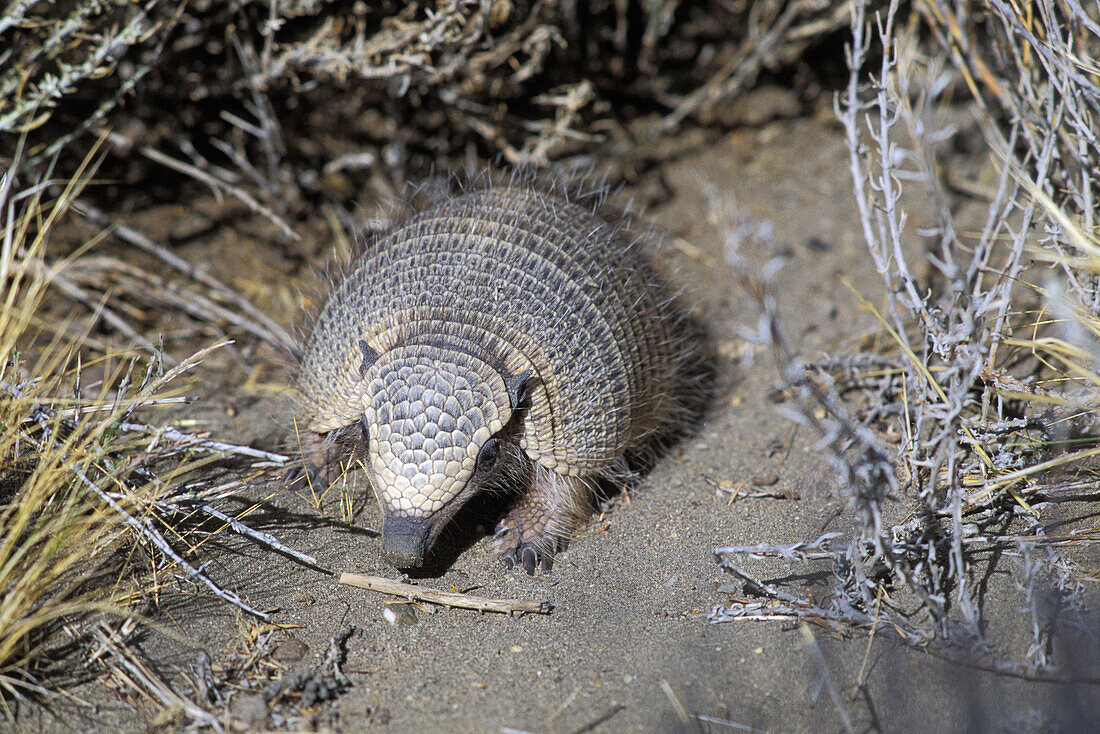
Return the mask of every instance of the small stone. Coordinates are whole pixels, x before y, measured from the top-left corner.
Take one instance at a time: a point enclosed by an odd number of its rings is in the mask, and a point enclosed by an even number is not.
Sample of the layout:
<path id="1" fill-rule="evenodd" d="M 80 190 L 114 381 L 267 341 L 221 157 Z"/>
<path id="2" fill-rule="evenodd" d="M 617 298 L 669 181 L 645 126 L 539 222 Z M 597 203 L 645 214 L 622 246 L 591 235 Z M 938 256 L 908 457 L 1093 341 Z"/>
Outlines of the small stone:
<path id="1" fill-rule="evenodd" d="M 272 653 L 272 657 L 275 661 L 289 665 L 300 662 L 305 656 L 309 649 L 308 645 L 297 639 L 292 637 L 277 644 Z"/>
<path id="2" fill-rule="evenodd" d="M 418 619 L 416 614 L 412 607 L 407 604 L 399 603 L 401 604 L 386 604 L 382 612 L 383 617 L 391 626 L 409 626 L 417 623 Z"/>
<path id="3" fill-rule="evenodd" d="M 246 731 L 264 728 L 267 717 L 267 705 L 262 695 L 258 693 L 246 693 L 235 695 L 230 702 L 229 708 L 230 724 L 231 728 L 236 731 Z"/>
<path id="4" fill-rule="evenodd" d="M 775 485 L 779 480 L 779 476 L 775 473 L 771 473 L 763 476 L 754 476 L 751 480 L 753 485 L 761 487 L 765 487 Z"/>
<path id="5" fill-rule="evenodd" d="M 513 653 L 522 653 L 524 649 L 521 645 L 516 644 L 511 646 L 510 651 Z"/>

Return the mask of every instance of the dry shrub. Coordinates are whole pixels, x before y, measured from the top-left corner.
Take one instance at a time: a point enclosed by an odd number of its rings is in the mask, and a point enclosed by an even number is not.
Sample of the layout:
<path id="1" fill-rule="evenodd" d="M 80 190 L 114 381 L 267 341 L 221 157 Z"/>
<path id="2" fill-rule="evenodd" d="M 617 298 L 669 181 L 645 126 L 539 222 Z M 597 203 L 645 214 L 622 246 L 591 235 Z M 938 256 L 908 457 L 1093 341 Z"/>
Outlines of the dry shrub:
<path id="1" fill-rule="evenodd" d="M 0 18 L 0 133 L 31 132 L 27 166 L 41 166 L 58 150 L 93 129 L 109 129 L 122 157 L 149 145 L 213 173 L 229 173 L 287 199 L 324 190 L 325 176 L 367 168 L 399 179 L 404 168 L 462 164 L 470 146 L 484 156 L 537 166 L 605 144 L 645 141 L 678 129 L 686 119 L 709 122 L 722 117 L 722 104 L 755 84 L 761 74 L 797 67 L 802 51 L 846 24 L 846 11 L 824 0 L 682 1 L 440 0 L 433 2 L 314 0 L 167 3 L 94 0 L 66 3 L 27 0 L 8 4 Z"/>
<path id="2" fill-rule="evenodd" d="M 850 83 L 838 101 L 864 237 L 888 292 L 883 313 L 862 301 L 879 319 L 888 348 L 823 365 L 804 365 L 785 343 L 767 277 L 743 276 L 763 315 L 758 341 L 771 347 L 784 381 L 802 400 L 794 419 L 815 429 L 837 468 L 852 510 L 853 530 L 786 546 L 762 545 L 716 549 L 722 566 L 763 598 L 716 607 L 714 621 L 765 614 L 815 620 L 839 630 L 862 628 L 973 661 L 1000 672 L 1051 679 L 1096 678 L 1096 669 L 1073 669 L 1076 642 L 1065 644 L 1083 628 L 1086 597 L 1098 569 L 1078 565 L 1100 546 L 1095 528 L 1062 529 L 1066 508 L 1099 500 L 1100 410 L 1100 247 L 1095 218 L 1098 189 L 1100 94 L 1091 60 L 1100 57 L 1100 24 L 1075 3 L 947 3 L 930 0 L 913 6 L 920 23 L 900 23 L 897 1 L 870 18 L 867 3 L 856 3 L 849 51 Z M 1005 648 L 997 628 L 990 628 L 980 580 L 1000 558 L 1015 558 L 1013 577 L 1029 615 L 1032 640 L 1026 651 Z M 826 600 L 815 600 L 753 578 L 743 567 L 746 556 L 831 562 L 835 583 Z M 963 95 L 967 100 L 990 164 L 984 181 L 952 179 L 951 143 L 960 132 L 945 114 Z M 984 222 L 976 232 L 957 220 L 949 200 L 961 192 L 987 204 Z M 930 201 L 936 223 L 913 233 L 902 192 Z M 910 509 L 905 520 L 888 522 L 890 499 L 904 499 Z"/>

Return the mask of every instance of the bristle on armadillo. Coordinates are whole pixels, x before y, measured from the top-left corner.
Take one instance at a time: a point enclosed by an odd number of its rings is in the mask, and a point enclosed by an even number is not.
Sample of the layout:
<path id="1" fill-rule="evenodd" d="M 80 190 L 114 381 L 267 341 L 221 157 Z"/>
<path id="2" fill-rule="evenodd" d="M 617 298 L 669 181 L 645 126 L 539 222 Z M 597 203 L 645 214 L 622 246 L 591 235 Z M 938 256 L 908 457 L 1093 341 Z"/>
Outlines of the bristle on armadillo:
<path id="1" fill-rule="evenodd" d="M 374 241 L 334 287 L 305 344 L 297 384 L 300 424 L 319 437 L 362 425 L 360 454 L 383 513 L 383 548 L 392 561 L 403 568 L 420 565 L 445 524 L 469 498 L 488 487 L 504 486 L 516 494 L 513 506 L 498 527 L 506 563 L 549 570 L 553 556 L 588 512 L 595 480 L 622 472 L 624 455 L 681 418 L 685 360 L 694 347 L 678 327 L 681 317 L 634 239 L 579 205 L 520 186 L 471 191 L 414 214 Z"/>

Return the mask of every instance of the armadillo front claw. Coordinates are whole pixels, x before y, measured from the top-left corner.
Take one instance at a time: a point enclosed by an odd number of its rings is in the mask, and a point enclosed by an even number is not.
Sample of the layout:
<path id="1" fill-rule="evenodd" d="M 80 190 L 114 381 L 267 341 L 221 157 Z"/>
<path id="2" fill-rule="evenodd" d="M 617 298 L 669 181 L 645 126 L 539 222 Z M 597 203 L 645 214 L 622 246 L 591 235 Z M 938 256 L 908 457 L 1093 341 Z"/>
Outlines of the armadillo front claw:
<path id="1" fill-rule="evenodd" d="M 293 465 L 284 473 L 284 483 L 287 488 L 295 492 L 310 488 L 315 491 L 327 489 L 330 484 L 329 473 L 324 467 L 320 467 L 309 461 L 304 460 Z"/>
<path id="2" fill-rule="evenodd" d="M 555 553 L 540 549 L 531 543 L 520 543 L 519 545 L 503 552 L 501 558 L 507 568 L 511 569 L 519 565 L 530 575 L 534 575 L 536 567 L 540 567 L 544 573 L 550 573 Z"/>
<path id="3" fill-rule="evenodd" d="M 513 517 L 511 522 L 507 519 L 498 523 L 496 536 L 502 560 L 508 570 L 520 565 L 529 575 L 534 575 L 536 568 L 540 568 L 545 574 L 551 571 L 556 554 L 565 549 L 565 541 L 538 529 L 515 522 Z"/>
<path id="4" fill-rule="evenodd" d="M 345 469 L 341 459 L 345 453 L 335 444 L 316 434 L 309 434 L 303 437 L 300 449 L 300 457 L 290 465 L 284 475 L 284 483 L 290 490 L 295 492 L 309 489 L 315 492 L 322 492 L 327 489 L 341 477 Z"/>
<path id="5" fill-rule="evenodd" d="M 290 489 L 294 491 L 308 483 L 308 477 L 310 470 L 305 464 L 305 462 L 295 462 L 287 469 L 283 475 L 284 484 Z"/>

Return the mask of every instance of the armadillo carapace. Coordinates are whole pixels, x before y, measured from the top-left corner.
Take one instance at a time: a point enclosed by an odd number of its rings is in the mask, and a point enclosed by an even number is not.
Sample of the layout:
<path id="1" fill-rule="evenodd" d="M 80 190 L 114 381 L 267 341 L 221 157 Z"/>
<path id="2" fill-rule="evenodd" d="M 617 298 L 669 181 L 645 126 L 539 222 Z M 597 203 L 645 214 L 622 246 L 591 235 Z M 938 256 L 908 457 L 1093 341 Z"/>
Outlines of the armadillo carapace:
<path id="1" fill-rule="evenodd" d="M 635 239 L 578 204 L 528 188 L 502 187 L 466 192 L 418 212 L 372 242 L 333 289 L 307 340 L 297 383 L 302 425 L 319 438 L 354 435 L 358 465 L 365 468 L 382 509 L 383 551 L 400 568 L 420 566 L 442 529 L 467 500 L 486 489 L 512 492 L 515 497 L 497 529 L 506 565 L 548 569 L 579 521 L 587 516 L 597 481 L 624 475 L 624 452 L 643 444 L 678 415 L 677 387 L 687 345 L 678 331 L 679 316 Z"/>

